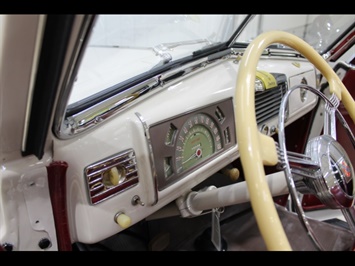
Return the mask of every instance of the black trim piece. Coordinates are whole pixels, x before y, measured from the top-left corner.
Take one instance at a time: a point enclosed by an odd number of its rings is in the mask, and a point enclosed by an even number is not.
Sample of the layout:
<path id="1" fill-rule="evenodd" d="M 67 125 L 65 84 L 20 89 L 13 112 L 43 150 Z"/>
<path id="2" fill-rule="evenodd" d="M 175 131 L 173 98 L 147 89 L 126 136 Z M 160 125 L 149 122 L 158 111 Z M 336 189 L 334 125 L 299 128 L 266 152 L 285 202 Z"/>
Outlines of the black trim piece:
<path id="1" fill-rule="evenodd" d="M 229 43 L 227 42 L 223 42 L 225 43 L 219 43 L 206 46 L 199 50 L 193 52 L 193 56 L 197 56 L 202 54 L 207 55 L 211 54 L 212 53 L 216 53 L 227 48 Z"/>
<path id="2" fill-rule="evenodd" d="M 33 154 L 39 159 L 43 157 L 46 138 L 48 131 L 51 117 L 55 102 L 55 99 L 59 85 L 60 76 L 63 65 L 65 54 L 75 16 L 73 15 L 53 15 L 49 14 L 46 19 L 46 23 L 41 50 L 37 73 L 35 83 L 30 114 L 29 124 L 25 147 L 21 154 L 25 156 Z"/>

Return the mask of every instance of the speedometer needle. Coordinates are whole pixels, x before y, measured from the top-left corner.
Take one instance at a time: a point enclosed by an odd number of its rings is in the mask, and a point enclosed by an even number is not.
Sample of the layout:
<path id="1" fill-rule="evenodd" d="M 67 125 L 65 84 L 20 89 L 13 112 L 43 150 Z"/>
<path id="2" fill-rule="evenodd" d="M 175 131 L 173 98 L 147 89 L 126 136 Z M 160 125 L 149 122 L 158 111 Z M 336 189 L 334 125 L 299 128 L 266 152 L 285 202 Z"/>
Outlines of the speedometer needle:
<path id="1" fill-rule="evenodd" d="M 195 152 L 194 154 L 192 154 L 189 158 L 182 162 L 182 164 L 184 164 L 191 160 L 192 159 L 198 156 L 196 154 Z"/>
<path id="2" fill-rule="evenodd" d="M 198 158 L 202 156 L 202 150 L 199 148 L 196 149 L 196 150 L 189 158 L 182 162 L 182 164 L 184 164 L 188 162 L 189 161 L 194 158 Z"/>

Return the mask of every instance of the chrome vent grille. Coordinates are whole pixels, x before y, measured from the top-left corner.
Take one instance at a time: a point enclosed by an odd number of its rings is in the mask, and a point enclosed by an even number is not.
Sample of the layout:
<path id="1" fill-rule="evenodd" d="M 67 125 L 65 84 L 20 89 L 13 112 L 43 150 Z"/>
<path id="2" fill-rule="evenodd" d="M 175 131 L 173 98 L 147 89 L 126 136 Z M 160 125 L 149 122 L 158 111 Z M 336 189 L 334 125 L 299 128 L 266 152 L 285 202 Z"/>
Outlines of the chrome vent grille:
<path id="1" fill-rule="evenodd" d="M 125 151 L 88 166 L 85 168 L 84 173 L 86 180 L 88 190 L 89 198 L 91 204 L 96 204 L 113 196 L 137 184 L 138 182 L 138 173 L 136 165 L 136 159 L 134 150 L 130 149 Z"/>
<path id="2" fill-rule="evenodd" d="M 287 84 L 284 80 L 283 82 L 278 82 L 278 86 L 274 88 L 262 91 L 255 92 L 255 102 L 256 116 L 257 124 L 260 124 L 278 115 L 279 109 L 281 102 L 282 98 L 285 94 L 287 90 Z"/>

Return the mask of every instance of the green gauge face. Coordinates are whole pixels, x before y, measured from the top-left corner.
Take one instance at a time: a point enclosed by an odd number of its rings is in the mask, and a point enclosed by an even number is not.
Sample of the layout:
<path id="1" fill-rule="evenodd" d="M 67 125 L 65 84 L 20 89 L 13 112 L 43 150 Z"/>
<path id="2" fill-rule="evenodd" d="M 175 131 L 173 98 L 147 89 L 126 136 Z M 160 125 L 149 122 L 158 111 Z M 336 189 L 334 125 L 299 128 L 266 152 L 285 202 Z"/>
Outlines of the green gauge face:
<path id="1" fill-rule="evenodd" d="M 189 169 L 209 157 L 222 148 L 220 133 L 214 121 L 208 115 L 202 114 L 196 114 L 189 118 L 183 125 L 177 137 L 177 143 L 175 153 L 176 172 L 180 173 Z"/>

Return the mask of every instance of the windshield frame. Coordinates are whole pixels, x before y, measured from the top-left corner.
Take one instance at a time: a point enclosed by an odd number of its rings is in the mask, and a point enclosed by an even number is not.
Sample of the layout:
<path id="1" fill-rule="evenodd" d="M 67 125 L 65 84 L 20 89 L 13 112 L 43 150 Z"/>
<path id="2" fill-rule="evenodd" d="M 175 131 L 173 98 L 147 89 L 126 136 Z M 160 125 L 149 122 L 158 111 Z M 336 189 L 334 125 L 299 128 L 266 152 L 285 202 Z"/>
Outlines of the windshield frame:
<path id="1" fill-rule="evenodd" d="M 162 73 L 174 72 L 175 69 L 179 69 L 182 65 L 186 65 L 199 60 L 213 60 L 226 54 L 230 54 L 233 48 L 247 48 L 248 42 L 237 42 L 240 35 L 257 15 L 247 14 L 227 41 L 225 42 L 208 45 L 201 49 L 195 50 L 192 54 L 176 60 L 169 61 L 159 66 L 154 67 L 147 71 L 139 74 L 100 91 L 71 104 L 66 104 L 62 101 L 55 115 L 55 123 L 53 130 L 56 136 L 60 138 L 69 138 L 78 133 L 78 130 L 73 133 L 63 132 L 63 128 L 68 127 L 68 124 L 78 124 L 80 119 L 81 122 L 82 114 L 92 110 L 89 117 L 94 116 L 99 109 L 104 113 L 111 112 L 111 108 L 117 108 L 117 106 L 112 106 L 112 102 L 117 102 L 117 98 L 121 98 L 118 102 L 128 104 L 136 99 L 134 95 L 142 96 L 160 86 L 163 83 L 161 77 Z M 66 103 L 68 102 L 69 96 L 79 70 L 84 54 L 85 48 L 88 44 L 95 24 L 98 19 L 99 15 L 92 15 L 87 17 L 86 21 L 83 25 L 75 54 L 76 56 L 73 61 L 73 67 L 68 75 L 68 78 L 64 89 L 61 98 L 67 99 Z M 102 102 L 106 102 L 110 106 L 103 109 L 97 108 Z M 338 43 L 348 33 L 343 33 L 333 43 Z M 328 46 L 324 53 L 328 53 L 332 46 Z M 354 24 L 347 29 L 350 31 Z M 275 46 L 274 48 L 287 48 Z M 78 117 L 72 121 L 74 116 Z"/>

